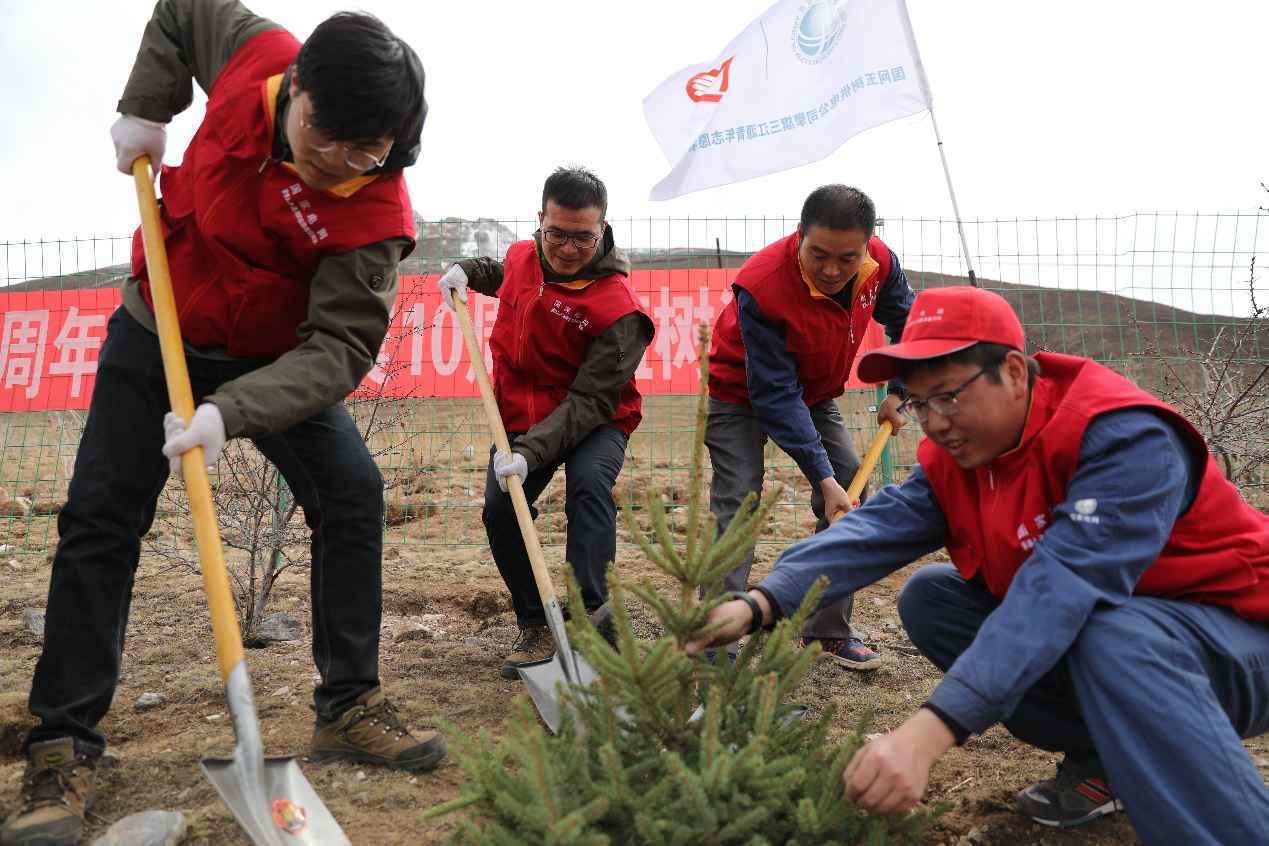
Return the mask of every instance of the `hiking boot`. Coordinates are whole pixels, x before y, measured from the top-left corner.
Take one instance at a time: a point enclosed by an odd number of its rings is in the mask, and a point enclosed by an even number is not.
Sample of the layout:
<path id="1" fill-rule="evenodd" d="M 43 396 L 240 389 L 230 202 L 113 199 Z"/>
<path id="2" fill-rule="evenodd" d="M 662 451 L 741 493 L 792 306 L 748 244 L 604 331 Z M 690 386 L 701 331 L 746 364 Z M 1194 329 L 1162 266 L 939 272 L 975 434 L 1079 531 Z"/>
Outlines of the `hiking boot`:
<path id="1" fill-rule="evenodd" d="M 1122 803 L 1109 788 L 1104 779 L 1099 762 L 1096 758 L 1074 759 L 1068 755 L 1064 761 L 1058 764 L 1056 778 L 1039 782 L 1023 790 L 1016 796 L 1016 811 L 1043 825 L 1061 828 L 1069 828 L 1085 824 L 1103 816 L 1122 810 Z"/>
<path id="2" fill-rule="evenodd" d="M 72 738 L 59 738 L 54 740 L 32 744 L 29 750 L 29 762 L 22 780 L 21 806 L 0 829 L 0 843 L 4 846 L 73 846 L 80 842 L 86 814 L 92 803 L 94 793 L 95 759 L 76 753 Z"/>
<path id="3" fill-rule="evenodd" d="M 381 689 L 377 687 L 359 697 L 353 706 L 332 721 L 317 719 L 309 758 L 314 762 L 347 761 L 381 765 L 395 770 L 426 771 L 433 769 L 445 757 L 447 749 L 443 736 L 437 731 L 420 732 L 417 737 L 409 731 Z"/>
<path id="4" fill-rule="evenodd" d="M 518 667 L 541 662 L 550 659 L 555 651 L 554 641 L 547 626 L 543 624 L 520 627 L 519 636 L 512 647 L 512 651 L 507 655 L 500 672 L 501 677 L 510 680 L 519 680 Z"/>
<path id="5" fill-rule="evenodd" d="M 860 638 L 852 636 L 845 639 L 805 638 L 800 639 L 800 646 L 805 648 L 818 639 L 822 647 L 822 656 L 829 658 L 843 668 L 856 671 L 872 671 L 883 663 L 883 657 L 876 651 L 867 646 Z"/>

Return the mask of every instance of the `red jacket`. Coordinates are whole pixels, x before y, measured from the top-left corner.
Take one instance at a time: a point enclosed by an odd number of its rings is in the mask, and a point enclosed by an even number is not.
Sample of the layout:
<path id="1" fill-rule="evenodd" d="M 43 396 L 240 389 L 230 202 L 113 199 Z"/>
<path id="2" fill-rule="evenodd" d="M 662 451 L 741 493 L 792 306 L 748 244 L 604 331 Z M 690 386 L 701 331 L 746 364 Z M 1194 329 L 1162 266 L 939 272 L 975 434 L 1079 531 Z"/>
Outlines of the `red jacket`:
<path id="1" fill-rule="evenodd" d="M 305 186 L 292 166 L 271 159 L 276 103 L 284 71 L 297 55 L 300 43 L 284 30 L 269 30 L 253 37 L 235 53 L 211 87 L 205 117 L 177 168 L 164 166 L 159 180 L 163 197 L 161 219 L 183 339 L 195 347 L 223 348 L 231 355 L 246 358 L 276 358 L 300 343 L 295 330 L 307 317 L 310 281 L 321 259 L 393 237 L 414 238 L 413 214 L 402 171 L 350 180 L 326 192 Z M 132 266 L 147 304 L 153 308 L 139 228 L 134 238 Z"/>
<path id="2" fill-rule="evenodd" d="M 1245 618 L 1269 622 L 1269 518 L 1246 503 L 1235 486 L 1224 478 L 1199 432 L 1176 411 L 1107 368 L 1084 358 L 1045 353 L 1036 356 L 1044 371 L 1034 384 L 1031 409 L 1020 447 L 971 472 L 958 467 L 950 455 L 927 438 L 919 445 L 918 460 L 948 521 L 946 546 L 954 564 L 967 580 L 978 575 L 994 597 L 1003 598 L 1017 570 L 1029 556 L 1034 541 L 1025 530 L 1033 524 L 1052 522 L 1052 509 L 1066 498 L 1066 487 L 1077 470 L 1084 431 L 1094 416 L 1120 408 L 1141 407 L 1158 410 L 1205 460 L 1204 471 L 1193 504 L 1175 523 L 1164 549 L 1135 586 L 1135 594 L 1184 599 L 1225 606 Z M 1078 501 L 1069 519 L 1095 519 L 1096 503 L 1085 500 L 1090 514 L 1084 514 Z"/>
<path id="3" fill-rule="evenodd" d="M 841 395 L 876 305 L 878 293 L 890 273 L 891 251 L 878 237 L 871 238 L 851 293 L 852 308 L 848 311 L 820 292 L 803 276 L 797 256 L 798 237 L 796 233 L 769 245 L 746 260 L 732 284 L 745 290 L 754 298 L 761 313 L 785 333 L 787 349 L 794 355 L 805 402 L 809 407 Z M 709 395 L 726 402 L 749 405 L 745 365 L 745 352 L 740 329 L 737 303 L 733 301 L 722 310 L 715 324 L 710 354 Z"/>
<path id="4" fill-rule="evenodd" d="M 546 283 L 534 240 L 516 242 L 509 248 L 504 263 L 503 280 L 498 290 L 499 312 L 489 340 L 493 358 L 495 396 L 508 432 L 524 432 L 549 415 L 566 397 L 590 342 L 620 318 L 635 311 L 647 315 L 625 278 L 617 273 L 598 279 L 564 283 Z M 629 436 L 641 421 L 641 396 L 633 378 L 625 386 L 611 422 Z"/>

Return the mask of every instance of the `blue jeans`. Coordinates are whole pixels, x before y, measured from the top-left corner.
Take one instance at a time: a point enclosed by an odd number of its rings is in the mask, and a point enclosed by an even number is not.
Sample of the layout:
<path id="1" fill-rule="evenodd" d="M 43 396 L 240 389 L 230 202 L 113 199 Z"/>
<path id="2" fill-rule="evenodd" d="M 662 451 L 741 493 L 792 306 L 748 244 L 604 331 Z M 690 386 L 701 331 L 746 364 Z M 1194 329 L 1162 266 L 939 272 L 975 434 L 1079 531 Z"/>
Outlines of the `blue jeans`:
<path id="1" fill-rule="evenodd" d="M 1135 596 L 1123 605 L 1096 607 L 1062 662 L 1030 690 L 1003 725 L 1020 740 L 1046 750 L 1099 757 L 1112 790 L 1120 797 L 1139 837 L 1147 844 L 1269 844 L 1269 790 L 1240 741 L 1269 731 L 1269 626 L 1245 620 L 1223 607 L 1169 599 Z M 981 585 L 964 580 L 951 564 L 923 566 L 906 584 L 898 599 L 899 614 L 914 645 L 945 672 L 970 645 L 986 617 L 1000 604 Z"/>
<path id="2" fill-rule="evenodd" d="M 85 754 L 100 755 L 106 740 L 95 728 L 109 707 L 117 684 L 135 572 L 139 562 L 141 540 L 153 522 L 158 498 L 169 474 L 169 462 L 161 453 L 164 414 L 170 409 L 156 337 L 121 308 L 110 319 L 89 410 L 65 504 L 58 516 L 59 543 L 53 561 L 47 608 L 44 648 L 35 670 L 29 708 L 40 721 L 27 738 L 27 745 L 69 735 Z M 313 655 L 322 680 L 314 695 L 317 714 L 330 719 L 351 706 L 360 695 L 378 685 L 383 497 L 383 481 L 352 418 L 340 403 L 282 432 L 253 438 L 255 445 L 279 469 L 304 512 L 312 537 L 310 577 L 312 601 Z M 188 366 L 195 400 L 213 393 L 220 385 L 266 363 L 189 357 Z"/>

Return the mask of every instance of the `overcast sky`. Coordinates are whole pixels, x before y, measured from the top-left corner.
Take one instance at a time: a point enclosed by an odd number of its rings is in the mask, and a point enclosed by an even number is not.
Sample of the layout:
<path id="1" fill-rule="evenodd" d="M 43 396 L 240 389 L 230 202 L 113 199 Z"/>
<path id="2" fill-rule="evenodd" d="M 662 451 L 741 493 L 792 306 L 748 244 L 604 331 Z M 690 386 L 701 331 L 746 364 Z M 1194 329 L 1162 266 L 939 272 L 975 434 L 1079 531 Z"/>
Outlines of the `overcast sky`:
<path id="1" fill-rule="evenodd" d="M 1268 200 L 1258 185 L 1269 176 L 1269 117 L 1264 40 L 1269 31 L 1269 4 L 1260 0 L 1064 0 L 1060 2 L 908 0 L 912 23 L 927 72 L 963 214 L 970 217 L 1086 215 L 1143 211 L 1252 209 Z M 418 50 L 425 64 L 430 107 L 420 163 L 406 172 L 416 210 L 424 216 L 528 216 L 535 210 L 542 179 L 559 162 L 587 163 L 609 184 L 612 217 L 794 214 L 810 187 L 832 181 L 852 182 L 871 194 L 884 217 L 946 216 L 951 209 L 927 113 L 862 133 L 821 163 L 660 203 L 647 201 L 648 191 L 669 170 L 643 119 L 641 101 L 662 79 L 686 65 L 709 60 L 770 4 L 764 0 L 641 0 L 637 2 L 374 0 L 346 3 L 255 0 L 248 5 L 303 37 L 332 10 L 362 7 L 377 14 Z M 8 200 L 0 205 L 0 241 L 126 233 L 136 224 L 135 200 L 126 177 L 116 173 L 108 130 L 152 4 L 146 0 L 0 0 L 0 54 L 4 117 L 0 124 L 0 168 Z M 169 163 L 178 157 L 204 109 L 200 98 L 169 130 Z"/>

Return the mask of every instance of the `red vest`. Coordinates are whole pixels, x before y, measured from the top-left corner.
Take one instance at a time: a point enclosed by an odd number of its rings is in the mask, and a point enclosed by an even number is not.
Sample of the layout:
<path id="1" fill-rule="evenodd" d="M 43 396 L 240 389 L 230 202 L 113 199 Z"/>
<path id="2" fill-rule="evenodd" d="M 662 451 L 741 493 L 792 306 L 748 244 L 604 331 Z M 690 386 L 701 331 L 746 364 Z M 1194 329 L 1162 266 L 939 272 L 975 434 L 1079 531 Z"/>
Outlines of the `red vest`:
<path id="1" fill-rule="evenodd" d="M 546 283 L 535 243 L 531 240 L 514 243 L 505 256 L 503 280 L 498 291 L 499 311 L 490 337 L 496 398 L 507 431 L 524 432 L 551 414 L 565 399 L 590 342 L 601 335 L 616 320 L 635 311 L 648 316 L 622 274 L 571 283 Z M 641 421 L 641 396 L 633 378 L 625 385 L 611 422 L 629 436 Z"/>
<path id="2" fill-rule="evenodd" d="M 1163 550 L 1137 583 L 1135 594 L 1176 598 L 1226 606 L 1247 619 L 1269 621 L 1269 518 L 1248 505 L 1213 460 L 1200 433 L 1176 411 L 1110 370 L 1087 359 L 1044 352 L 1036 356 L 1044 372 L 1035 382 L 1028 421 L 1019 447 L 979 469 L 962 471 L 947 452 L 923 438 L 917 458 L 948 521 L 947 548 L 954 564 L 967 580 L 978 576 L 995 597 L 1003 598 L 1014 576 L 1054 517 L 1053 509 L 1065 500 L 1067 485 L 1076 472 L 1083 435 L 1092 417 L 1112 410 L 1133 407 L 1150 408 L 1161 413 L 1207 462 L 1192 506 L 1176 522 Z M 1099 521 L 1096 500 L 1079 500 L 1064 519 Z"/>
<path id="3" fill-rule="evenodd" d="M 393 237 L 414 238 L 413 214 L 402 172 L 353 179 L 325 192 L 304 185 L 292 166 L 271 159 L 276 101 L 282 74 L 298 53 L 300 42 L 282 29 L 257 34 L 233 55 L 209 92 L 206 115 L 178 166 L 161 168 L 162 224 L 182 335 L 194 347 L 219 348 L 242 358 L 275 358 L 298 345 L 297 327 L 307 318 L 310 281 L 321 259 Z M 132 268 L 147 304 L 153 307 L 145 265 L 140 228 L 134 236 Z"/>
<path id="4" fill-rule="evenodd" d="M 877 237 L 871 238 L 851 294 L 852 308 L 848 311 L 804 279 L 798 259 L 798 237 L 796 233 L 765 247 L 745 262 L 732 284 L 745 290 L 753 297 L 762 315 L 785 332 L 787 349 L 795 357 L 804 400 L 809 407 L 841 395 L 872 315 L 880 289 L 891 270 L 890 249 Z M 710 355 L 709 394 L 721 401 L 749 405 L 744 350 L 736 301 L 724 307 L 715 324 Z"/>

